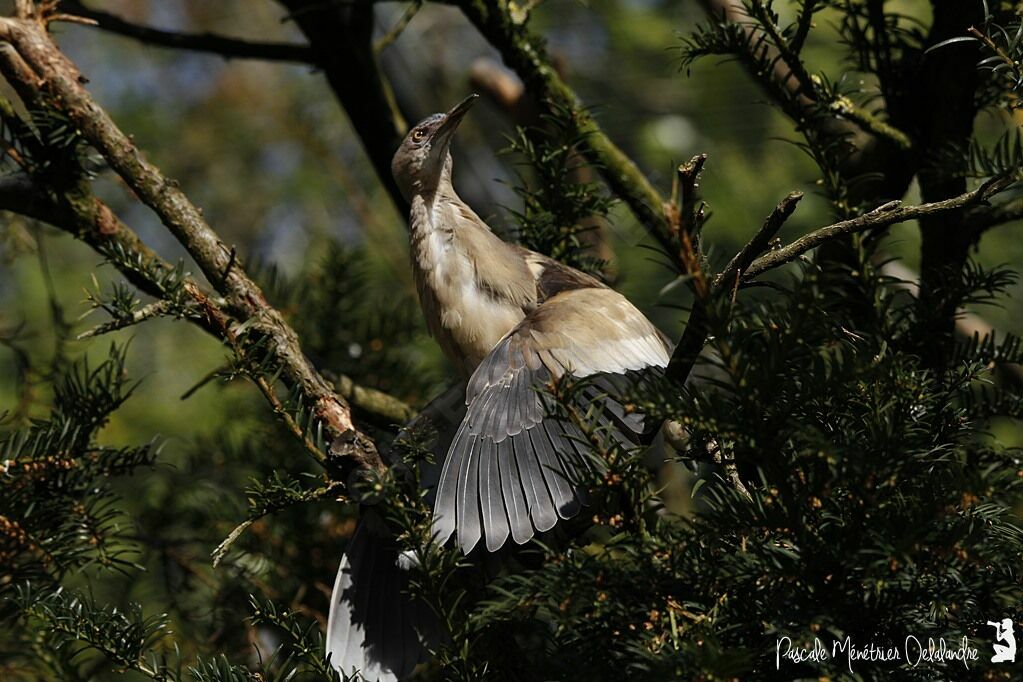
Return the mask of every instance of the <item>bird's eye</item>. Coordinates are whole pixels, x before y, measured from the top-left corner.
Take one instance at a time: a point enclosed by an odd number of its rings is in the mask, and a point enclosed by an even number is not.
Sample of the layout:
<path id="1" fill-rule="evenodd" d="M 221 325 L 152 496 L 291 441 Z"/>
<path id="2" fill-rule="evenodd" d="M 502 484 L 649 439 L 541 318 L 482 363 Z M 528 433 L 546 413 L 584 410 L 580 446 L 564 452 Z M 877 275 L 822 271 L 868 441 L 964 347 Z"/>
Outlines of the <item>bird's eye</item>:
<path id="1" fill-rule="evenodd" d="M 421 129 L 415 129 L 412 134 L 412 140 L 416 142 L 422 141 L 425 136 L 425 131 Z"/>

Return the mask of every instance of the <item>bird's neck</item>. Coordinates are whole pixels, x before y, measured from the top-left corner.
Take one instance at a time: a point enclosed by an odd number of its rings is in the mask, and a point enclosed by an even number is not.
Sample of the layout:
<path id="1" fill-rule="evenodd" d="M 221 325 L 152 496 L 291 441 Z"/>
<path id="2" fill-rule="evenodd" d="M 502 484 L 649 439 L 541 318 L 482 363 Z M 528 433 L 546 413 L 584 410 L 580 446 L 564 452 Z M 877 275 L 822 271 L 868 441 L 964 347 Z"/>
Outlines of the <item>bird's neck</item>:
<path id="1" fill-rule="evenodd" d="M 500 240 L 457 195 L 449 184 L 440 183 L 435 193 L 414 195 L 411 202 L 410 227 L 411 254 L 414 276 L 428 328 L 451 359 L 468 375 L 498 340 L 522 319 L 524 312 L 535 300 L 535 288 L 531 274 L 523 259 L 511 247 Z"/>
<path id="2" fill-rule="evenodd" d="M 450 182 L 441 181 L 432 191 L 419 193 L 412 197 L 409 226 L 414 259 L 432 254 L 435 258 L 445 255 L 452 256 L 456 241 L 460 242 L 458 235 L 467 231 L 481 231 L 490 233 L 489 228 L 481 221 L 467 218 L 475 215 L 465 202 L 458 196 Z M 434 247 L 427 251 L 421 247 Z"/>

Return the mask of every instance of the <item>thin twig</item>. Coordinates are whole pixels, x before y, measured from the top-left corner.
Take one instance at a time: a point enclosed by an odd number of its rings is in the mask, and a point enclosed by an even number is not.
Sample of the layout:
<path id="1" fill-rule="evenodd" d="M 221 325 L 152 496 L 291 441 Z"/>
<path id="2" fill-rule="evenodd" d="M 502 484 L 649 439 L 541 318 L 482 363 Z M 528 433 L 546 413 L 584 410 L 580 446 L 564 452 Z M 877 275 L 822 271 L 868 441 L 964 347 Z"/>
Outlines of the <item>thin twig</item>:
<path id="1" fill-rule="evenodd" d="M 807 38 L 810 30 L 813 26 L 813 18 L 818 6 L 819 0 L 805 0 L 797 21 L 797 26 L 790 43 L 790 48 L 793 54 L 798 57 L 801 52 Z"/>
<path id="2" fill-rule="evenodd" d="M 340 486 L 336 483 L 332 483 L 303 494 L 300 498 L 260 510 L 237 525 L 219 545 L 211 553 L 214 568 L 218 567 L 230 548 L 244 532 L 256 521 L 271 513 L 279 511 L 299 502 L 305 502 L 337 494 Z"/>
<path id="3" fill-rule="evenodd" d="M 695 156 L 687 163 L 680 166 L 677 171 L 679 187 L 680 221 L 678 228 L 679 234 L 684 233 L 690 236 L 694 241 L 698 241 L 704 224 L 706 220 L 705 207 L 698 203 L 699 178 L 708 158 L 706 153 Z"/>
<path id="4" fill-rule="evenodd" d="M 830 138 L 838 139 L 851 131 L 850 123 L 866 133 L 889 142 L 904 150 L 908 150 L 910 139 L 905 133 L 876 115 L 840 102 L 831 104 L 832 110 L 843 115 L 843 119 L 814 117 L 814 112 L 820 105 L 812 78 L 808 74 L 799 57 L 805 37 L 812 24 L 812 12 L 803 13 L 797 21 L 796 33 L 792 42 L 786 43 L 776 24 L 766 16 L 766 11 L 757 10 L 758 18 L 768 31 L 762 30 L 752 23 L 746 8 L 740 0 L 698 0 L 712 19 L 727 21 L 741 25 L 746 35 L 746 51 L 738 55 L 742 64 L 756 83 L 763 88 L 791 119 L 801 125 L 812 125 L 814 129 Z M 762 3 L 756 2 L 753 9 L 763 8 Z M 771 65 L 769 71 L 762 68 L 767 61 Z"/>
<path id="5" fill-rule="evenodd" d="M 726 286 L 736 286 L 750 282 L 759 275 L 793 261 L 806 252 L 839 236 L 887 226 L 928 215 L 949 211 L 974 205 L 1007 188 L 1012 182 L 1012 178 L 992 178 L 974 190 L 948 200 L 900 208 L 900 201 L 889 202 L 861 216 L 821 228 L 796 240 L 787 246 L 770 252 L 753 260 L 746 269 L 743 264 L 765 248 L 798 203 L 800 194 L 794 193 L 781 202 L 755 236 L 730 262 L 723 272 L 715 278 L 713 290 Z M 709 334 L 706 306 L 711 291 L 703 299 L 697 298 L 682 338 L 674 350 L 665 375 L 680 385 L 687 380 Z"/>
<path id="6" fill-rule="evenodd" d="M 789 72 L 786 81 L 793 77 L 798 84 L 797 95 L 803 95 L 812 99 L 817 99 L 817 88 L 799 56 L 793 49 L 782 33 L 781 29 L 776 22 L 772 10 L 768 9 L 761 0 L 750 0 L 746 10 L 752 12 L 754 18 L 758 20 L 775 48 L 779 54 L 779 58 Z"/>
<path id="7" fill-rule="evenodd" d="M 966 227 L 977 236 L 989 229 L 1007 223 L 1023 219 L 1023 198 L 1017 198 L 998 205 L 979 208 L 969 213 L 965 220 Z"/>
<path id="8" fill-rule="evenodd" d="M 389 31 L 374 43 L 373 47 L 373 51 L 378 54 L 388 47 L 398 39 L 422 7 L 424 0 L 414 0 L 405 10 L 399 19 Z"/>
<path id="9" fill-rule="evenodd" d="M 119 317 L 91 328 L 77 335 L 76 340 L 83 340 L 93 338 L 138 324 L 146 320 L 164 315 L 174 307 L 174 301 L 167 299 L 160 299 L 133 311 L 130 315 Z"/>
<path id="10" fill-rule="evenodd" d="M 755 235 L 731 260 L 715 279 L 714 283 L 715 288 L 726 285 L 733 286 L 742 278 L 743 274 L 759 255 L 768 249 L 771 241 L 796 208 L 803 196 L 803 192 L 792 192 L 778 204 Z"/>
<path id="11" fill-rule="evenodd" d="M 829 104 L 830 110 L 854 123 L 862 130 L 878 137 L 887 138 L 903 151 L 909 151 L 912 147 L 912 141 L 908 135 L 875 114 L 855 105 L 850 99 L 844 96 L 840 96 Z"/>
<path id="12" fill-rule="evenodd" d="M 78 0 L 64 0 L 62 7 L 68 14 L 89 20 L 101 30 L 133 39 L 146 44 L 167 48 L 209 53 L 228 59 L 232 58 L 316 64 L 316 55 L 310 46 L 301 44 L 256 42 L 209 33 L 193 34 L 170 31 L 132 23 L 112 13 L 93 9 Z M 73 17 L 58 15 L 51 20 L 60 21 L 70 21 Z"/>

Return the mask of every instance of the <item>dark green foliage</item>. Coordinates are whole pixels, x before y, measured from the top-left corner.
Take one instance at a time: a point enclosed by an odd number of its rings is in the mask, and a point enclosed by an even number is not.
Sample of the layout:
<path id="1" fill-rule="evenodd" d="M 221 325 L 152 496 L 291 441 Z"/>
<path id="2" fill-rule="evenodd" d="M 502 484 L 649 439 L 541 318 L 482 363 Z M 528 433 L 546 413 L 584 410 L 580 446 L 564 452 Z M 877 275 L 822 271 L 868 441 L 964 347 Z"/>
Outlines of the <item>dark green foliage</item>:
<path id="1" fill-rule="evenodd" d="M 776 638 L 900 642 L 908 635 L 975 639 L 989 618 L 1016 613 L 1023 588 L 1015 571 L 1023 552 L 1023 535 L 1011 510 L 1023 497 L 1018 453 L 988 439 L 974 396 L 994 360 L 1013 360 L 1019 353 L 1017 340 L 980 339 L 961 345 L 954 360 L 940 376 L 921 368 L 913 347 L 922 311 L 869 267 L 838 290 L 820 285 L 812 268 L 790 279 L 785 289 L 761 299 L 744 297 L 712 308 L 713 353 L 696 371 L 702 379 L 681 397 L 668 386 L 638 388 L 631 400 L 652 415 L 677 418 L 689 431 L 690 446 L 678 457 L 703 463 L 693 492 L 699 509 L 692 518 L 667 514 L 653 488 L 653 474 L 638 454 L 614 449 L 572 401 L 577 385 L 563 382 L 553 388 L 564 417 L 585 426 L 600 467 L 587 484 L 593 493 L 586 518 L 532 549 L 510 551 L 484 566 L 429 544 L 429 516 L 416 473 L 429 458 L 416 433 L 397 445 L 411 475 L 379 481 L 378 509 L 418 561 L 410 595 L 425 599 L 440 615 L 449 639 L 434 653 L 445 677 L 594 679 L 772 676 Z M 79 592 L 53 589 L 66 570 L 93 563 L 130 569 L 109 536 L 94 550 L 75 533 L 54 540 L 66 545 L 61 571 L 24 568 L 8 591 L 8 617 L 50 634 L 18 656 L 73 678 L 97 650 L 116 668 L 135 670 L 154 679 L 241 680 L 259 671 L 271 680 L 302 670 L 298 679 L 328 679 L 318 626 L 262 597 L 248 607 L 254 629 L 281 643 L 254 668 L 220 656 L 184 664 L 169 644 L 180 636 L 167 630 L 167 619 L 130 605 L 117 610 Z M 53 423 L 75 420 L 94 429 L 127 397 L 130 385 L 123 375 L 123 355 L 117 351 L 98 369 L 77 368 L 57 385 Z M 323 492 L 272 472 L 248 491 L 253 518 L 273 511 L 275 524 L 292 524 L 279 510 L 300 509 Z M 81 469 L 66 469 L 61 487 L 88 501 L 97 477 L 119 476 L 152 459 L 130 450 L 93 459 L 82 486 L 68 485 Z M 973 268 L 969 282 L 983 290 L 956 289 L 960 300 L 985 300 L 1007 284 L 1006 276 Z M 247 552 L 226 554 L 230 580 L 245 584 L 260 574 Z M 39 460 L 50 450 L 26 433 L 7 440 L 8 451 Z M 820 668 L 784 664 L 780 677 L 843 673 L 842 659 Z M 867 678 L 888 679 L 897 668 L 865 663 L 856 670 Z M 88 430 L 60 429 L 75 447 L 89 447 Z M 947 669 L 925 665 L 902 673 L 928 679 Z M 849 301 L 870 301 L 871 316 Z M 37 424 L 31 433 L 48 434 L 51 426 Z M 82 528 L 81 520 L 52 524 Z"/>
<path id="2" fill-rule="evenodd" d="M 25 428 L 2 434 L 4 495 L 0 499 L 0 597 L 3 618 L 29 620 L 6 630 L 4 656 L 29 659 L 35 655 L 46 665 L 70 665 L 61 653 L 74 657 L 74 640 L 84 639 L 125 665 L 139 658 L 161 626 L 155 621 L 141 622 L 137 612 L 125 614 L 103 609 L 83 597 L 65 592 L 60 586 L 65 577 L 84 571 L 135 571 L 138 551 L 132 540 L 132 525 L 111 485 L 111 480 L 154 464 L 159 449 L 154 446 L 115 448 L 97 444 L 96 433 L 131 394 L 132 386 L 124 374 L 124 350 L 112 345 L 108 359 L 92 370 L 86 361 L 74 366 L 55 381 L 51 415 L 48 420 L 37 420 Z M 47 636 L 35 640 L 34 632 Z"/>
<path id="3" fill-rule="evenodd" d="M 494 677 L 553 675 L 556 679 L 691 678 L 842 676 L 847 666 L 843 658 L 819 665 L 774 664 L 776 639 L 784 636 L 802 644 L 850 637 L 859 647 L 871 641 L 901 648 L 907 636 L 943 638 L 954 647 L 964 635 L 986 653 L 987 620 L 1021 616 L 1023 539 L 1016 510 L 1023 499 L 1020 452 L 995 445 L 968 409 L 972 389 L 987 379 L 990 344 L 963 350 L 961 359 L 939 375 L 923 370 L 912 347 L 919 310 L 868 268 L 844 291 L 822 288 L 812 270 L 790 281 L 787 291 L 767 300 L 735 304 L 728 315 L 712 319 L 714 356 L 696 369 L 705 378 L 679 398 L 670 387 L 636 396 L 643 410 L 680 421 L 690 433 L 690 447 L 680 458 L 704 462 L 694 489 L 699 512 L 689 519 L 663 513 L 639 459 L 594 448 L 610 466 L 595 489 L 593 527 L 583 536 L 547 548 L 541 566 L 498 577 L 476 618 L 487 641 L 513 641 L 534 653 L 505 662 L 482 646 Z M 855 671 L 868 679 L 966 677 L 965 668 L 861 662 Z M 849 314 L 853 290 L 874 303 L 865 323 L 860 308 Z M 986 659 L 970 664 L 974 674 L 985 668 Z"/>
<path id="4" fill-rule="evenodd" d="M 0 447 L 3 459 L 5 492 L 0 501 L 0 516 L 4 521 L 4 584 L 15 585 L 25 579 L 43 577 L 54 580 L 89 565 L 123 569 L 131 565 L 126 522 L 105 480 L 152 463 L 157 455 L 157 447 L 113 448 L 96 444 L 96 433 L 131 393 L 131 387 L 124 375 L 124 350 L 112 346 L 108 360 L 92 370 L 86 362 L 73 367 L 54 386 L 53 408 L 49 420 L 36 421 L 26 428 L 3 434 Z"/>
<path id="5" fill-rule="evenodd" d="M 851 143 L 852 133 L 830 124 L 836 114 L 848 116 L 862 104 L 868 95 L 842 77 L 833 82 L 826 74 L 809 72 L 803 63 L 800 54 L 816 13 L 825 5 L 815 0 L 804 2 L 795 21 L 782 25 L 772 3 L 749 0 L 742 4 L 751 21 L 736 22 L 717 18 L 699 25 L 694 32 L 683 37 L 680 49 L 680 69 L 689 71 L 696 62 L 710 56 L 726 56 L 740 60 L 748 71 L 755 74 L 773 102 L 795 121 L 797 130 L 803 139 L 795 144 L 815 162 L 821 172 L 820 189 L 833 205 L 836 215 L 843 218 L 853 216 L 863 207 L 851 197 L 853 186 L 872 178 L 859 176 L 847 177 L 841 169 L 855 149 Z"/>
<path id="6" fill-rule="evenodd" d="M 430 390 L 438 378 L 423 373 L 418 365 L 417 337 L 421 336 L 422 323 L 417 300 L 406 295 L 397 295 L 392 282 L 372 278 L 371 255 L 363 248 L 352 248 L 332 242 L 300 277 L 288 278 L 271 266 L 257 268 L 256 274 L 274 305 L 286 312 L 303 341 L 303 347 L 315 364 L 328 374 L 345 374 L 363 385 L 372 386 L 401 397 L 418 396 Z"/>

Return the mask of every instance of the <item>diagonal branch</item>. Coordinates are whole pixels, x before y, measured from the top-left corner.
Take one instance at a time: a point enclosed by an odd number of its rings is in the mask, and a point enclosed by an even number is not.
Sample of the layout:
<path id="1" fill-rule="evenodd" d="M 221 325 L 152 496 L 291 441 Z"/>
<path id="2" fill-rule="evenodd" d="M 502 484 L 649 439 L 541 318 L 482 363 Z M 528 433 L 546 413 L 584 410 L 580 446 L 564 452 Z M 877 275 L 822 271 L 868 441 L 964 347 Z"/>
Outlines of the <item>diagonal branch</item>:
<path id="1" fill-rule="evenodd" d="M 995 194 L 1007 188 L 1010 180 L 998 180 L 985 183 L 976 189 L 950 199 L 912 206 L 901 207 L 898 201 L 889 202 L 863 215 L 818 229 L 798 239 L 786 246 L 766 254 L 755 260 L 746 271 L 742 279 L 745 283 L 770 270 L 793 261 L 803 254 L 838 236 L 862 232 L 928 216 L 940 214 L 975 205 L 984 201 Z"/>
<path id="2" fill-rule="evenodd" d="M 777 233 L 792 214 L 803 196 L 802 192 L 793 192 L 780 202 L 751 240 L 738 252 L 715 279 L 715 286 L 738 286 L 739 281 L 744 275 L 757 257 L 766 251 Z"/>
<path id="3" fill-rule="evenodd" d="M 671 242 L 672 234 L 663 212 L 664 199 L 635 164 L 603 131 L 573 91 L 561 78 L 551 64 L 541 41 L 527 30 L 525 17 L 512 15 L 513 4 L 497 0 L 452 0 L 479 31 L 500 53 L 505 64 L 519 75 L 533 99 L 548 114 L 555 114 L 558 109 L 569 111 L 580 131 L 586 136 L 582 151 L 590 163 L 598 169 L 613 192 L 623 199 L 640 222 L 662 244 Z"/>
<path id="4" fill-rule="evenodd" d="M 152 209 L 197 263 L 209 282 L 224 296 L 230 313 L 266 339 L 268 351 L 282 370 L 282 378 L 309 399 L 314 416 L 323 426 L 328 441 L 337 441 L 343 436 L 352 446 L 346 448 L 342 466 L 362 470 L 382 470 L 383 466 L 373 441 L 356 430 L 349 403 L 335 393 L 332 387 L 316 370 L 302 352 L 297 336 L 278 311 L 269 305 L 257 284 L 250 279 L 229 249 L 205 221 L 201 213 L 176 185 L 146 160 L 130 138 L 122 132 L 82 85 L 85 79 L 52 41 L 46 30 L 46 17 L 35 17 L 30 19 L 0 18 L 0 38 L 10 44 L 34 77 L 33 81 L 18 83 L 18 91 L 35 91 L 50 108 L 60 112 L 75 124 L 83 137 L 95 148 L 142 201 Z M 6 68 L 3 73 L 12 81 L 25 75 Z"/>
<path id="5" fill-rule="evenodd" d="M 90 194 L 78 196 L 77 189 L 66 190 L 55 195 L 42 189 L 27 174 L 19 173 L 0 177 L 0 210 L 10 211 L 46 223 L 75 237 L 102 255 L 117 252 L 126 256 L 112 261 L 124 277 L 141 291 L 158 300 L 138 311 L 139 316 L 154 312 L 153 307 L 167 306 L 164 290 L 144 273 L 155 268 L 170 274 L 175 268 L 148 248 L 131 228 L 122 222 L 107 205 Z M 336 383 L 336 391 L 360 413 L 383 425 L 403 423 L 413 416 L 413 408 L 400 400 L 379 390 L 359 385 L 343 374 Z M 210 314 L 184 318 L 225 343 L 222 328 Z M 86 333 L 90 335 L 104 333 L 118 326 L 114 320 Z M 198 283 L 186 278 L 183 283 L 187 291 L 200 292 Z M 125 263 L 136 263 L 138 267 L 127 267 Z"/>
<path id="6" fill-rule="evenodd" d="M 761 255 L 768 247 L 774 236 L 794 210 L 802 195 L 794 192 L 781 202 L 746 246 L 742 248 L 714 280 L 713 287 L 694 303 L 692 315 L 681 340 L 674 350 L 665 375 L 680 385 L 686 381 L 709 335 L 707 311 L 710 298 L 728 288 L 734 291 L 765 273 L 795 260 L 807 252 L 838 237 L 890 226 L 897 223 L 965 208 L 982 203 L 995 194 L 1008 188 L 1013 182 L 1011 178 L 997 178 L 959 196 L 947 200 L 904 207 L 897 201 L 889 202 L 863 215 L 818 229 L 785 246 Z"/>
<path id="7" fill-rule="evenodd" d="M 79 0 L 62 0 L 61 9 L 75 16 L 87 19 L 101 30 L 130 38 L 149 45 L 214 54 L 228 59 L 232 58 L 316 64 L 316 55 L 310 46 L 296 43 L 274 43 L 250 41 L 211 33 L 192 34 L 159 29 L 130 22 L 112 13 L 90 8 Z"/>

